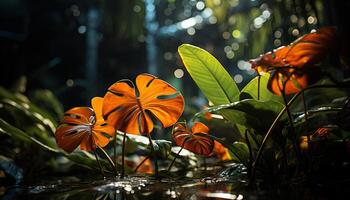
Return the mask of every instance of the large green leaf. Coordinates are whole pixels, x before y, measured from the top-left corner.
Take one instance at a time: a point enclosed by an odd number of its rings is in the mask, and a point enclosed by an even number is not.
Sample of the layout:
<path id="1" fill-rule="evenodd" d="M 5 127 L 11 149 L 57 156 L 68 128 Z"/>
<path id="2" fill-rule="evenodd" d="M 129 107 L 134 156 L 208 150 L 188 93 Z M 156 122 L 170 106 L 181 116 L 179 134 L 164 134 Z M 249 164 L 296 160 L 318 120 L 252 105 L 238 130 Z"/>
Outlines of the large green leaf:
<path id="1" fill-rule="evenodd" d="M 55 142 L 49 137 L 45 138 L 47 139 L 40 138 L 41 140 L 38 139 L 31 136 L 30 135 L 6 122 L 5 120 L 1 119 L 0 120 L 0 133 L 6 134 L 10 136 L 14 139 L 21 141 L 25 143 L 34 143 L 49 151 L 53 152 L 58 153 L 59 151 Z"/>
<path id="2" fill-rule="evenodd" d="M 219 113 L 223 113 L 225 119 L 234 124 L 238 124 L 244 126 L 240 128 L 244 131 L 247 127 L 249 129 L 253 129 L 259 133 L 264 134 L 268 130 L 272 123 L 280 112 L 281 112 L 284 107 L 282 104 L 272 100 L 266 101 L 259 101 L 252 99 L 245 99 L 245 100 L 234 102 L 236 103 L 225 104 L 211 107 L 200 112 L 195 114 L 191 121 L 195 121 L 199 117 L 204 116 L 206 112 L 214 113 L 218 112 Z"/>
<path id="3" fill-rule="evenodd" d="M 244 125 L 245 127 L 254 129 L 257 133 L 264 134 L 268 130 L 278 114 L 285 107 L 282 104 L 274 101 L 259 101 L 251 99 L 247 99 L 236 103 L 235 105 L 229 108 L 224 110 L 225 112 L 225 118 L 232 123 Z"/>
<path id="4" fill-rule="evenodd" d="M 23 115 L 27 116 L 32 119 L 38 121 L 36 122 L 41 123 L 46 126 L 47 126 L 50 132 L 53 133 L 55 132 L 55 127 L 57 126 L 57 122 L 54 117 L 48 113 L 32 103 L 24 96 L 19 93 L 17 93 L 13 94 L 2 87 L 0 87 L 0 103 L 9 105 L 18 111 L 23 113 Z M 19 116 L 14 116 L 17 117 L 21 117 Z"/>
<path id="5" fill-rule="evenodd" d="M 203 110 L 195 115 L 192 121 L 199 117 L 203 116 L 207 112 L 213 113 L 217 112 L 221 113 L 224 112 L 223 114 L 226 120 L 227 120 L 233 124 L 238 124 L 242 125 L 246 128 L 251 128 L 259 133 L 264 134 L 268 129 L 279 113 L 285 106 L 275 101 L 259 101 L 252 99 L 245 99 L 245 100 L 234 102 L 236 103 L 225 104 L 218 106 L 214 106 L 207 109 Z"/>
<path id="6" fill-rule="evenodd" d="M 241 100 L 249 98 L 257 100 L 261 100 L 265 101 L 267 100 L 271 100 L 279 102 L 283 102 L 283 100 L 282 96 L 278 96 L 269 91 L 267 87 L 270 75 L 269 73 L 266 73 L 260 76 L 260 94 L 258 99 L 258 93 L 259 77 L 256 77 L 251 80 L 242 90 L 240 96 L 240 98 Z"/>
<path id="7" fill-rule="evenodd" d="M 232 78 L 229 74 L 220 63 L 217 59 L 208 52 L 198 47 L 188 44 L 182 44 L 178 49 L 178 51 L 186 68 L 190 74 L 193 79 L 204 94 L 214 105 L 218 105 L 230 103 L 237 101 L 239 96 L 239 90 L 236 84 Z"/>

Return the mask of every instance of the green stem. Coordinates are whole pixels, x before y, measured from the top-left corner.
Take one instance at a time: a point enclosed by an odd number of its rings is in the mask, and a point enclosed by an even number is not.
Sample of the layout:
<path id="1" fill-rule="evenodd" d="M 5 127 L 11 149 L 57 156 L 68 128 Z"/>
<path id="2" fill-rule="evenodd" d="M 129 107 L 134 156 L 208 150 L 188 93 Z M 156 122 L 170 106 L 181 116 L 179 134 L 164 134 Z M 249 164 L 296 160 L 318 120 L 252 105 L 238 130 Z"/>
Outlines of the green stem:
<path id="1" fill-rule="evenodd" d="M 104 149 L 98 146 L 97 146 L 101 151 L 106 158 L 110 165 L 112 169 L 112 172 L 113 170 L 115 176 L 117 176 L 116 166 L 113 161 Z"/>
<path id="2" fill-rule="evenodd" d="M 122 148 L 122 166 L 120 178 L 123 179 L 125 175 L 125 148 L 126 138 L 126 134 L 124 131 L 123 135 Z"/>
<path id="3" fill-rule="evenodd" d="M 251 174 L 252 167 L 253 157 L 251 144 L 248 136 L 248 129 L 245 130 L 245 135 L 246 139 L 249 152 L 249 162 L 247 168 L 248 166 L 248 177 L 251 178 L 253 177 L 251 176 L 252 172 Z M 250 182 L 252 183 L 253 182 L 252 178 L 251 180 Z"/>
<path id="4" fill-rule="evenodd" d="M 258 78 L 258 87 L 257 100 L 260 100 L 260 89 L 261 85 L 260 87 L 261 83 L 261 76 L 259 73 Z"/>
<path id="5" fill-rule="evenodd" d="M 168 171 L 169 173 L 172 167 L 175 162 L 175 161 L 179 155 L 183 148 L 182 146 L 181 148 L 175 156 L 168 168 Z"/>
<path id="6" fill-rule="evenodd" d="M 135 169 L 134 172 L 136 173 L 140 167 L 144 164 L 144 162 L 150 158 L 148 155 L 146 158 L 141 161 Z"/>
<path id="7" fill-rule="evenodd" d="M 92 151 L 94 152 L 95 158 L 97 162 L 101 173 L 104 178 L 105 176 L 105 175 L 101 165 L 100 161 L 96 152 L 96 150 Z"/>
<path id="8" fill-rule="evenodd" d="M 253 161 L 252 170 L 252 177 L 255 178 L 256 170 L 257 163 L 258 163 L 260 159 L 264 148 L 266 144 L 267 140 L 271 135 L 274 128 L 276 127 L 277 123 L 281 118 L 286 111 L 286 107 L 284 107 L 277 116 L 267 132 L 261 144 L 254 162 Z M 340 85 L 317 85 L 311 86 L 302 90 L 295 95 L 293 97 L 288 103 L 287 105 L 289 106 L 298 98 L 301 93 L 306 91 L 309 90 L 320 88 L 350 88 L 350 85 L 344 84 Z"/>

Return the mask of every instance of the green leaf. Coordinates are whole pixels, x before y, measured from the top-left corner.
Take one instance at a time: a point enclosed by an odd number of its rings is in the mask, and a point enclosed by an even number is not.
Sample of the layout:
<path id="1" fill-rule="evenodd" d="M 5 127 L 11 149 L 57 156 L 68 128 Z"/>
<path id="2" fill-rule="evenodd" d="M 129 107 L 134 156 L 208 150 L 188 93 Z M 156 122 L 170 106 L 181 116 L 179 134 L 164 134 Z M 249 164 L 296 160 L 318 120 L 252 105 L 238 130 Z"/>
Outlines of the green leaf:
<path id="1" fill-rule="evenodd" d="M 54 95 L 50 90 L 34 90 L 36 91 L 30 93 L 29 97 L 31 102 L 36 105 L 40 105 L 40 108 L 46 111 L 52 115 L 53 116 L 54 116 L 57 121 L 61 120 L 61 119 L 63 116 L 64 112 L 63 107 L 56 97 Z"/>
<path id="2" fill-rule="evenodd" d="M 232 78 L 229 74 L 216 58 L 206 51 L 198 47 L 188 44 L 183 44 L 177 49 L 187 70 L 200 89 L 207 98 L 215 105 L 225 104 L 234 102 L 238 100 L 239 90 L 236 84 Z"/>
<path id="3" fill-rule="evenodd" d="M 50 138 L 48 138 L 45 140 L 40 141 L 19 129 L 13 126 L 2 119 L 0 119 L 0 132 L 8 135 L 15 139 L 19 140 L 25 143 L 34 143 L 49 151 L 57 153 L 59 152 L 57 146 L 53 140 L 50 140 Z"/>
<path id="4" fill-rule="evenodd" d="M 251 80 L 242 90 L 240 96 L 240 98 L 241 100 L 249 98 L 257 100 L 261 100 L 265 101 L 270 100 L 271 100 L 283 103 L 283 99 L 282 96 L 278 96 L 269 91 L 267 87 L 270 75 L 269 73 L 266 73 L 260 76 L 260 94 L 259 99 L 258 98 L 258 91 L 259 77 L 256 77 Z"/>
<path id="5" fill-rule="evenodd" d="M 153 140 L 154 144 L 154 147 L 157 154 L 157 157 L 164 159 L 167 159 L 171 152 L 171 149 L 172 145 L 171 147 L 172 142 L 167 140 Z"/>
<path id="6" fill-rule="evenodd" d="M 55 127 L 57 126 L 57 122 L 54 117 L 37 106 L 33 104 L 24 96 L 19 93 L 13 94 L 2 87 L 0 87 L 0 104 L 4 103 L 16 109 L 16 110 L 21 112 L 25 115 L 31 118 L 31 119 L 43 124 L 43 125 L 47 126 L 50 132 L 53 133 L 55 132 Z M 20 116 L 16 116 L 14 117 L 18 117 Z"/>
<path id="7" fill-rule="evenodd" d="M 274 101 L 259 101 L 251 99 L 247 99 L 236 103 L 236 104 L 229 108 L 224 110 L 225 114 L 225 118 L 230 122 L 234 124 L 240 124 L 245 126 L 245 127 L 254 129 L 257 133 L 261 134 L 265 134 L 279 113 L 284 107 L 282 104 Z"/>
<path id="8" fill-rule="evenodd" d="M 198 117 L 202 116 L 207 112 L 213 113 L 217 112 L 222 113 L 226 120 L 227 120 L 233 124 L 238 124 L 242 125 L 246 128 L 251 128 L 261 134 L 265 134 L 268 129 L 279 113 L 284 107 L 282 104 L 271 100 L 267 101 L 259 101 L 252 99 L 245 99 L 245 100 L 234 102 L 236 103 L 225 104 L 218 106 L 214 106 L 204 110 L 196 114 L 192 120 L 194 120 Z"/>

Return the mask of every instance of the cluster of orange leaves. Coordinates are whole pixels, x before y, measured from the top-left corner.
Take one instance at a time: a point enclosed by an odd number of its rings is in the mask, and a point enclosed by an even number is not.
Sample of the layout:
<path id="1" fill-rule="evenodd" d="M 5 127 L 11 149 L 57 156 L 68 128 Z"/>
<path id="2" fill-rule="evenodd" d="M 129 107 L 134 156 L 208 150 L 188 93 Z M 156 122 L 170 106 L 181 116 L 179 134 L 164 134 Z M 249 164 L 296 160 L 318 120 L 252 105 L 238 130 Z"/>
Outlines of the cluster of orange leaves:
<path id="1" fill-rule="evenodd" d="M 183 113 L 184 107 L 184 98 L 176 89 L 166 82 L 152 75 L 146 74 L 139 74 L 136 79 L 136 87 L 132 81 L 126 80 L 118 81 L 109 87 L 107 92 L 103 98 L 99 97 L 93 98 L 91 102 L 93 108 L 87 107 L 76 107 L 65 112 L 64 117 L 56 131 L 56 140 L 59 147 L 70 153 L 80 146 L 80 150 L 93 151 L 98 147 L 105 147 L 116 133 L 116 130 L 132 134 L 149 134 L 153 131 L 154 124 L 153 120 L 157 120 L 162 124 L 164 128 L 169 127 L 175 124 Z M 197 136 L 196 133 L 208 133 L 209 128 L 201 123 L 196 123 L 192 129 L 193 134 L 180 124 L 175 125 L 173 137 L 176 143 L 186 149 L 198 154 L 207 156 L 211 154 L 214 148 L 214 140 L 201 136 Z M 183 135 L 179 135 L 180 131 Z"/>
<path id="2" fill-rule="evenodd" d="M 338 49 L 337 42 L 337 33 L 335 27 L 325 27 L 313 32 L 302 36 L 287 46 L 283 46 L 270 52 L 266 53 L 255 59 L 250 60 L 253 69 L 254 69 L 260 74 L 266 72 L 270 72 L 271 74 L 268 84 L 268 89 L 275 94 L 280 95 L 284 92 L 287 95 L 296 93 L 317 81 L 321 70 L 316 66 L 327 54 Z"/>

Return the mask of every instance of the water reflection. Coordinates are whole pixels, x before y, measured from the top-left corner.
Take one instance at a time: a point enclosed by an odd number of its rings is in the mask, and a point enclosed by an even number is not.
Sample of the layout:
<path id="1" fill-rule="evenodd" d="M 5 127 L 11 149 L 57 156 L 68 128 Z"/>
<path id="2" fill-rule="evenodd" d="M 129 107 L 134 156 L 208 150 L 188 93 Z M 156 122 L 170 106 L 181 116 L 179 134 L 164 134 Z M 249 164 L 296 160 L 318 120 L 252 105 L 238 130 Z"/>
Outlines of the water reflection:
<path id="1" fill-rule="evenodd" d="M 318 199 L 318 197 L 326 197 L 322 199 L 333 199 L 327 198 L 325 194 L 331 194 L 330 190 L 325 190 L 325 192 L 315 191 L 305 188 L 300 189 L 291 187 L 283 190 L 273 190 L 269 191 L 261 190 L 250 190 L 247 186 L 245 176 L 239 175 L 246 170 L 242 165 L 233 164 L 229 166 L 225 166 L 225 170 L 215 167 L 208 167 L 207 170 L 201 169 L 192 172 L 194 178 L 188 178 L 185 176 L 179 176 L 175 178 L 164 178 L 157 180 L 150 176 L 129 176 L 124 179 L 107 178 L 107 179 L 93 177 L 81 179 L 74 177 L 66 177 L 43 181 L 33 184 L 28 183 L 17 187 L 1 188 L 0 199 L 47 199 L 51 200 L 62 199 L 88 199 L 111 200 L 124 200 L 135 199 L 149 200 L 154 199 L 158 200 L 167 199 L 192 200 L 217 199 L 231 199 L 235 200 L 250 199 L 310 199 Z"/>
<path id="2" fill-rule="evenodd" d="M 232 191 L 237 188 L 240 188 L 236 185 L 242 184 L 242 181 L 232 180 L 228 181 L 227 177 L 221 177 L 220 173 L 222 169 L 217 167 L 209 167 L 206 169 L 201 169 L 192 172 L 192 179 L 185 176 L 174 178 L 164 178 L 160 180 L 156 180 L 150 176 L 130 176 L 124 179 L 114 179 L 112 178 L 97 180 L 93 178 L 87 179 L 80 179 L 73 177 L 44 181 L 34 184 L 27 184 L 20 187 L 16 187 L 16 191 L 10 188 L 6 191 L 3 197 L 5 199 L 81 199 L 109 199 L 113 200 L 132 199 L 155 199 L 159 200 L 164 199 L 233 199 L 239 199 L 239 194 Z"/>

